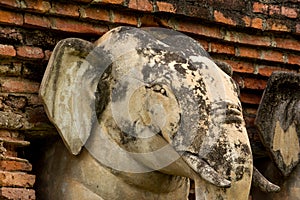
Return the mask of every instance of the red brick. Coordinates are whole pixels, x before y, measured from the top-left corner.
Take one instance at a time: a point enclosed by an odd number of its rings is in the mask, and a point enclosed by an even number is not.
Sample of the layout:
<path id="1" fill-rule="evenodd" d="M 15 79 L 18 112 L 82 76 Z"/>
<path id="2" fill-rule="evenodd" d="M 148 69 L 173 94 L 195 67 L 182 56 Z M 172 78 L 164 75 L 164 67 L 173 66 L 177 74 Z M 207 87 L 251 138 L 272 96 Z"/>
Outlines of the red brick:
<path id="1" fill-rule="evenodd" d="M 292 18 L 297 18 L 297 10 L 294 8 L 283 7 L 285 6 L 281 7 L 281 14 L 287 17 Z"/>
<path id="2" fill-rule="evenodd" d="M 284 62 L 284 56 L 282 52 L 275 51 L 271 51 L 271 50 L 269 51 L 262 51 L 261 54 L 261 59 L 270 61 L 279 62 Z"/>
<path id="3" fill-rule="evenodd" d="M 88 34 L 99 35 L 99 36 L 102 35 L 108 31 L 108 28 L 105 26 L 97 25 L 93 25 L 89 23 L 81 22 L 74 20 L 59 18 L 52 18 L 50 19 L 51 23 L 51 28 L 54 29 L 67 32 L 78 33 Z"/>
<path id="4" fill-rule="evenodd" d="M 268 5 L 266 4 L 261 3 L 257 2 L 254 2 L 253 5 L 253 12 L 256 13 L 262 13 L 266 14 L 268 11 Z"/>
<path id="5" fill-rule="evenodd" d="M 129 8 L 138 10 L 142 11 L 146 11 L 151 12 L 153 11 L 153 6 L 151 2 L 147 0 L 130 0 L 130 1 L 128 5 Z"/>
<path id="6" fill-rule="evenodd" d="M 106 10 L 98 8 L 93 8 L 90 7 L 86 8 L 80 8 L 80 17 L 82 18 L 95 20 L 106 21 L 110 21 L 110 15 L 108 10 Z"/>
<path id="7" fill-rule="evenodd" d="M 17 25 L 22 25 L 23 23 L 23 15 L 19 13 L 16 13 L 8 11 L 0 10 L 0 23 L 5 23 Z"/>
<path id="8" fill-rule="evenodd" d="M 270 5 L 269 10 L 269 14 L 272 15 L 280 15 L 281 11 L 280 10 L 280 6 L 276 5 Z"/>
<path id="9" fill-rule="evenodd" d="M 90 2 L 94 1 L 94 3 L 98 2 L 94 0 L 74 0 L 72 1 L 83 3 L 92 3 Z"/>
<path id="10" fill-rule="evenodd" d="M 291 29 L 287 27 L 285 21 L 282 21 L 270 19 L 268 20 L 267 21 L 267 29 L 269 30 L 278 31 L 289 32 L 290 30 Z"/>
<path id="11" fill-rule="evenodd" d="M 11 137 L 11 135 L 10 131 L 2 129 L 0 129 L 0 137 Z"/>
<path id="12" fill-rule="evenodd" d="M 6 200 L 34 200 L 36 199 L 35 192 L 33 189 L 19 188 L 13 188 L 4 187 L 0 188 L 0 198 Z"/>
<path id="13" fill-rule="evenodd" d="M 255 78 L 251 78 L 245 77 L 243 78 L 244 82 L 244 87 L 247 89 L 263 90 L 264 90 L 267 84 L 267 81 L 262 79 Z"/>
<path id="14" fill-rule="evenodd" d="M 275 38 L 274 41 L 276 45 L 276 47 L 282 48 L 285 49 L 300 51 L 300 41 L 295 40 L 291 39 L 281 38 Z"/>
<path id="15" fill-rule="evenodd" d="M 138 25 L 138 18 L 134 15 L 130 15 L 126 13 L 115 11 L 113 11 L 112 16 L 112 21 L 113 23 L 117 23 L 136 26 Z"/>
<path id="16" fill-rule="evenodd" d="M 176 10 L 177 15 L 178 14 L 185 15 L 185 16 L 209 20 L 213 20 L 213 13 L 211 11 L 210 7 L 207 7 L 199 5 L 192 5 L 188 4 L 183 6 L 181 6 L 177 4 L 176 7 L 179 10 Z"/>
<path id="17" fill-rule="evenodd" d="M 29 81 L 15 78 L 9 78 L 11 79 L 5 78 L 6 79 L 2 78 L 0 80 L 0 90 L 1 92 L 20 93 L 38 93 L 39 89 L 39 83 Z"/>
<path id="18" fill-rule="evenodd" d="M 4 154 L 4 156 L 9 157 L 17 157 L 18 156 L 17 152 L 13 150 L 8 150 L 7 148 L 7 150 Z"/>
<path id="19" fill-rule="evenodd" d="M 19 5 L 16 0 L 1 0 L 0 5 L 2 5 L 12 7 L 19 7 Z"/>
<path id="20" fill-rule="evenodd" d="M 244 115 L 244 119 L 246 124 L 246 127 L 253 127 L 254 125 L 255 117 L 249 116 Z"/>
<path id="21" fill-rule="evenodd" d="M 138 18 L 140 25 L 141 26 L 146 26 L 151 27 L 149 26 L 155 27 L 159 26 L 158 22 L 157 21 L 154 17 L 153 15 L 143 15 L 143 16 Z"/>
<path id="22" fill-rule="evenodd" d="M 240 34 L 243 34 L 241 33 L 235 32 L 226 30 L 225 35 L 223 39 L 223 40 L 232 42 L 239 43 L 240 41 Z"/>
<path id="23" fill-rule="evenodd" d="M 300 34 L 300 23 L 296 25 L 296 33 L 299 34 Z"/>
<path id="24" fill-rule="evenodd" d="M 22 8 L 26 8 L 26 9 L 41 13 L 45 13 L 49 11 L 51 7 L 51 5 L 49 1 L 39 0 L 23 0 L 24 4 L 22 4 Z"/>
<path id="25" fill-rule="evenodd" d="M 156 20 L 159 22 L 159 23 L 161 27 L 169 28 L 174 29 L 175 29 L 174 20 L 171 19 L 170 21 L 170 19 L 160 18 Z"/>
<path id="26" fill-rule="evenodd" d="M 38 26 L 39 27 L 50 28 L 51 24 L 48 18 L 47 18 L 43 16 L 42 17 L 33 15 L 26 13 L 25 12 L 24 19 L 24 25 Z"/>
<path id="27" fill-rule="evenodd" d="M 253 74 L 254 72 L 254 65 L 252 63 L 240 61 L 224 60 L 224 62 L 228 63 L 232 68 L 234 72 L 247 73 Z"/>
<path id="28" fill-rule="evenodd" d="M 103 3 L 114 4 L 119 5 L 123 5 L 124 4 L 124 0 L 102 0 L 99 2 Z"/>
<path id="29" fill-rule="evenodd" d="M 234 46 L 230 46 L 229 44 L 224 44 L 216 43 L 212 42 L 211 44 L 210 42 L 210 52 L 217 53 L 221 53 L 234 55 L 235 54 L 235 50 Z"/>
<path id="30" fill-rule="evenodd" d="M 29 162 L 25 162 L 13 160 L 0 160 L 0 170 L 7 171 L 30 171 L 32 170 L 32 166 Z"/>
<path id="31" fill-rule="evenodd" d="M 177 30 L 184 32 L 191 33 L 203 36 L 211 37 L 212 38 L 223 39 L 223 35 L 220 30 L 220 28 L 216 26 L 212 27 L 202 25 L 198 23 L 195 23 L 187 21 L 177 21 L 179 22 L 175 22 L 175 27 L 176 25 Z"/>
<path id="32" fill-rule="evenodd" d="M 232 77 L 233 79 L 238 85 L 241 89 L 244 88 L 244 81 L 242 77 L 237 73 L 233 73 Z"/>
<path id="33" fill-rule="evenodd" d="M 263 36 L 251 35 L 245 33 L 241 33 L 228 31 L 227 30 L 224 40 L 238 43 L 245 44 L 249 44 L 259 46 L 271 46 L 271 42 L 272 44 L 271 38 L 267 36 Z"/>
<path id="34" fill-rule="evenodd" d="M 158 8 L 158 11 L 163 12 L 174 13 L 176 12 L 176 8 L 170 3 L 157 1 L 156 3 Z"/>
<path id="35" fill-rule="evenodd" d="M 257 94 L 247 93 L 242 92 L 240 95 L 240 98 L 242 103 L 253 104 L 258 105 L 260 103 L 261 97 L 261 96 Z"/>
<path id="36" fill-rule="evenodd" d="M 22 46 L 17 48 L 17 54 L 19 57 L 31 59 L 43 59 L 44 57 L 44 53 L 42 49 L 37 47 L 26 46 Z"/>
<path id="37" fill-rule="evenodd" d="M 49 60 L 52 53 L 53 52 L 49 50 L 45 50 L 44 52 L 45 58 L 44 56 L 44 60 Z"/>
<path id="38" fill-rule="evenodd" d="M 255 116 L 257 113 L 257 109 L 255 108 L 250 107 L 247 107 L 243 108 L 243 113 L 246 115 L 251 116 Z"/>
<path id="39" fill-rule="evenodd" d="M 218 22 L 231 25 L 236 25 L 236 23 L 233 19 L 225 17 L 226 16 L 222 15 L 224 14 L 216 10 L 214 12 L 214 17 L 216 22 Z"/>
<path id="40" fill-rule="evenodd" d="M 3 57 L 12 57 L 16 56 L 16 51 L 13 46 L 9 45 L 6 45 L 0 44 L 0 56 Z"/>
<path id="41" fill-rule="evenodd" d="M 245 25 L 245 27 L 250 27 L 251 23 L 251 18 L 247 16 L 244 16 L 242 19 Z"/>
<path id="42" fill-rule="evenodd" d="M 208 51 L 209 49 L 209 43 L 205 40 L 197 39 L 196 37 L 196 41 L 200 43 L 205 50 Z"/>
<path id="43" fill-rule="evenodd" d="M 18 138 L 24 140 L 24 136 L 17 131 L 9 130 L 0 129 L 0 137 L 7 137 Z"/>
<path id="44" fill-rule="evenodd" d="M 289 54 L 287 55 L 288 59 L 288 63 L 291 64 L 299 65 L 300 67 L 300 56 L 298 55 L 293 54 Z"/>
<path id="45" fill-rule="evenodd" d="M 261 29 L 262 31 L 263 27 L 263 19 L 259 18 L 253 18 L 251 21 L 251 26 L 252 28 Z"/>
<path id="46" fill-rule="evenodd" d="M 290 72 L 293 71 L 288 69 L 276 67 L 270 66 L 258 66 L 258 74 L 260 75 L 269 77 L 273 72 L 278 71 L 288 71 Z"/>
<path id="47" fill-rule="evenodd" d="M 244 47 L 240 47 L 237 49 L 236 56 L 238 56 L 252 58 L 260 58 L 260 51 L 255 49 Z"/>
<path id="48" fill-rule="evenodd" d="M 22 147 L 27 146 L 31 143 L 27 141 L 24 141 L 26 140 L 20 138 L 6 137 L 1 137 L 0 140 L 2 142 L 5 144 L 10 145 L 8 146 L 14 149 L 16 147 Z M 26 102 L 18 103 L 22 105 L 22 107 L 25 107 L 26 103 L 24 103 Z"/>
<path id="49" fill-rule="evenodd" d="M 68 3 L 69 4 L 65 4 L 58 2 L 54 2 L 56 1 L 52 2 L 52 8 L 50 9 L 50 13 L 61 15 L 69 16 L 74 17 L 78 17 L 79 15 L 79 6 L 77 5 L 72 4 Z"/>
<path id="50" fill-rule="evenodd" d="M 21 172 L 12 172 L 0 171 L 0 186 L 5 187 L 23 187 L 28 188 L 33 187 L 33 185 L 35 181 L 35 175 L 25 174 L 27 173 Z"/>

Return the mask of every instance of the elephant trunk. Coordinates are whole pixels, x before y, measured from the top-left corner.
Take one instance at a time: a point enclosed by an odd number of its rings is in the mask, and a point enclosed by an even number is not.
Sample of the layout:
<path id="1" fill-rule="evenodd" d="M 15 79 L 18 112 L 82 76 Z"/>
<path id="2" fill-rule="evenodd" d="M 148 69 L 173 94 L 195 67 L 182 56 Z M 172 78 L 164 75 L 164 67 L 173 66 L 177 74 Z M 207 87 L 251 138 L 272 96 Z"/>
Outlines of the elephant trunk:
<path id="1" fill-rule="evenodd" d="M 252 183 L 253 185 L 258 187 L 261 191 L 266 192 L 278 192 L 280 191 L 280 187 L 268 181 L 254 166 L 253 168 L 253 176 Z"/>
<path id="2" fill-rule="evenodd" d="M 182 159 L 196 172 L 193 178 L 196 184 L 196 195 L 198 199 L 217 199 L 220 197 L 226 197 L 226 199 L 248 199 L 251 184 L 252 174 L 252 154 L 243 118 L 240 107 L 231 101 L 224 101 L 213 104 L 217 105 L 215 110 L 211 110 L 209 121 L 210 122 L 206 131 L 201 139 L 194 138 L 194 141 L 199 141 L 192 143 L 184 149 L 181 145 Z"/>
<path id="3" fill-rule="evenodd" d="M 197 156 L 190 153 L 185 152 L 183 155 L 183 158 L 186 162 L 200 177 L 209 182 L 219 187 L 229 187 L 231 186 L 231 182 L 228 180 L 224 178 L 217 172 L 206 162 L 202 159 Z"/>

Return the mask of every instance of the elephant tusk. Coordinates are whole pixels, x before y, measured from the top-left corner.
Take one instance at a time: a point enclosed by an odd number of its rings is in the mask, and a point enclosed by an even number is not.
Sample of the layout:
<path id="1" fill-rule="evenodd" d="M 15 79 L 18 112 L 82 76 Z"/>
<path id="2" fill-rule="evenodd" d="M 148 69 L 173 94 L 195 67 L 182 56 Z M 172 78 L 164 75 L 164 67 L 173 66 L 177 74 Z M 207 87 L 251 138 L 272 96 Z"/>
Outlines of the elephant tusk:
<path id="1" fill-rule="evenodd" d="M 256 167 L 253 166 L 253 171 L 252 184 L 260 189 L 261 191 L 266 192 L 278 192 L 280 191 L 280 187 L 272 183 L 265 178 L 256 168 Z"/>
<path id="2" fill-rule="evenodd" d="M 231 182 L 228 180 L 224 178 L 216 171 L 206 162 L 202 159 L 197 156 L 190 153 L 189 152 L 185 152 L 183 155 L 183 158 L 187 163 L 196 173 L 200 175 L 200 177 L 214 185 L 221 187 L 227 188 L 231 186 Z"/>

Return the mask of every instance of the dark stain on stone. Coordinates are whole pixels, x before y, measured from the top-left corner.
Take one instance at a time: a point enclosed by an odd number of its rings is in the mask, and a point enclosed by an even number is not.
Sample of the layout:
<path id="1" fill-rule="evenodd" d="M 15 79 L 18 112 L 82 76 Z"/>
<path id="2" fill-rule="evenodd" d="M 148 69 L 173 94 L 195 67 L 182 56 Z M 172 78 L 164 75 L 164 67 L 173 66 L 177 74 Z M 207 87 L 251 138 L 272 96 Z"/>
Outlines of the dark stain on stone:
<path id="1" fill-rule="evenodd" d="M 243 164 L 247 161 L 246 160 L 244 157 L 241 157 L 237 158 L 235 162 L 239 164 Z"/>
<path id="2" fill-rule="evenodd" d="M 251 154 L 251 152 L 249 146 L 246 144 L 242 144 L 241 147 L 241 151 L 245 153 L 245 155 L 247 155 Z"/>
<path id="3" fill-rule="evenodd" d="M 125 145 L 129 143 L 133 142 L 137 140 L 137 137 L 136 137 L 131 134 L 129 134 L 125 132 L 123 132 L 123 134 L 121 136 L 121 144 Z"/>
<path id="4" fill-rule="evenodd" d="M 186 63 L 187 63 L 187 60 L 182 56 L 178 53 L 172 52 L 167 52 L 165 55 L 165 61 L 169 62 L 167 63 L 174 61 L 178 62 L 179 63 L 183 63 L 181 64 Z"/>
<path id="5" fill-rule="evenodd" d="M 189 70 L 194 71 L 198 70 L 197 69 L 197 67 L 188 61 L 188 66 L 187 66 Z"/>
<path id="6" fill-rule="evenodd" d="M 220 194 L 218 194 L 216 198 L 216 200 L 224 200 L 223 196 Z"/>
<path id="7" fill-rule="evenodd" d="M 100 119 L 100 116 L 104 110 L 108 103 L 110 99 L 111 93 L 110 89 L 111 79 L 112 79 L 111 74 L 112 66 L 110 65 L 104 72 L 97 86 L 97 89 L 95 93 L 95 100 L 96 114 L 98 119 Z"/>
<path id="8" fill-rule="evenodd" d="M 185 75 L 186 73 L 186 69 L 185 69 L 180 65 L 182 64 L 175 64 L 174 66 L 175 68 L 180 74 Z"/>
<path id="9" fill-rule="evenodd" d="M 238 181 L 242 179 L 244 174 L 244 166 L 238 166 L 236 169 L 235 174 L 236 172 L 236 181 Z"/>
<path id="10" fill-rule="evenodd" d="M 221 168 L 225 169 L 225 171 L 226 179 L 231 180 L 231 176 L 232 166 L 233 162 L 224 158 L 224 155 L 226 155 L 228 149 L 228 145 L 226 141 L 220 141 L 220 139 L 218 139 L 215 145 L 212 146 L 208 155 L 208 160 L 212 162 L 215 162 L 214 166 L 218 172 L 218 170 L 217 169 L 221 167 Z"/>
<path id="11" fill-rule="evenodd" d="M 129 88 L 128 89 L 129 82 L 125 81 L 120 84 L 121 83 L 117 83 L 113 89 L 112 87 L 112 101 L 113 103 L 118 101 L 119 102 L 123 101 L 126 96 L 127 92 L 128 92 Z"/>

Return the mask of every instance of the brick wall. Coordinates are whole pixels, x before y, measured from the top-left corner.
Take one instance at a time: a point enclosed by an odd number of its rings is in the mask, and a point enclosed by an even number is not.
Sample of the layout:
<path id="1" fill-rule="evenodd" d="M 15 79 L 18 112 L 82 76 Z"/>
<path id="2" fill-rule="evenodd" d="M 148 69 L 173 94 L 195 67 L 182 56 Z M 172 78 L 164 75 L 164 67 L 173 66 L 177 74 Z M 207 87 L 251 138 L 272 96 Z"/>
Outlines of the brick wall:
<path id="1" fill-rule="evenodd" d="M 34 192 L 31 188 L 34 182 L 29 162 L 16 153 L 29 143 L 24 140 L 30 140 L 54 133 L 53 129 L 46 117 L 38 95 L 39 84 L 51 53 L 56 43 L 63 38 L 72 37 L 77 37 L 93 41 L 112 28 L 121 25 L 126 25 L 138 27 L 155 26 L 170 28 L 180 31 L 194 38 L 217 60 L 226 61 L 234 68 L 234 78 L 239 84 L 241 88 L 241 100 L 243 104 L 245 117 L 255 156 L 263 156 L 264 152 L 253 124 L 255 114 L 268 78 L 273 71 L 287 71 L 300 72 L 300 0 L 200 0 L 151 0 L 76 0 L 72 1 L 24 0 L 0 0 L 0 146 L 1 150 L 0 183 L 0 197 L 6 199 L 16 199 L 16 195 L 21 195 L 23 199 L 35 199 Z"/>

